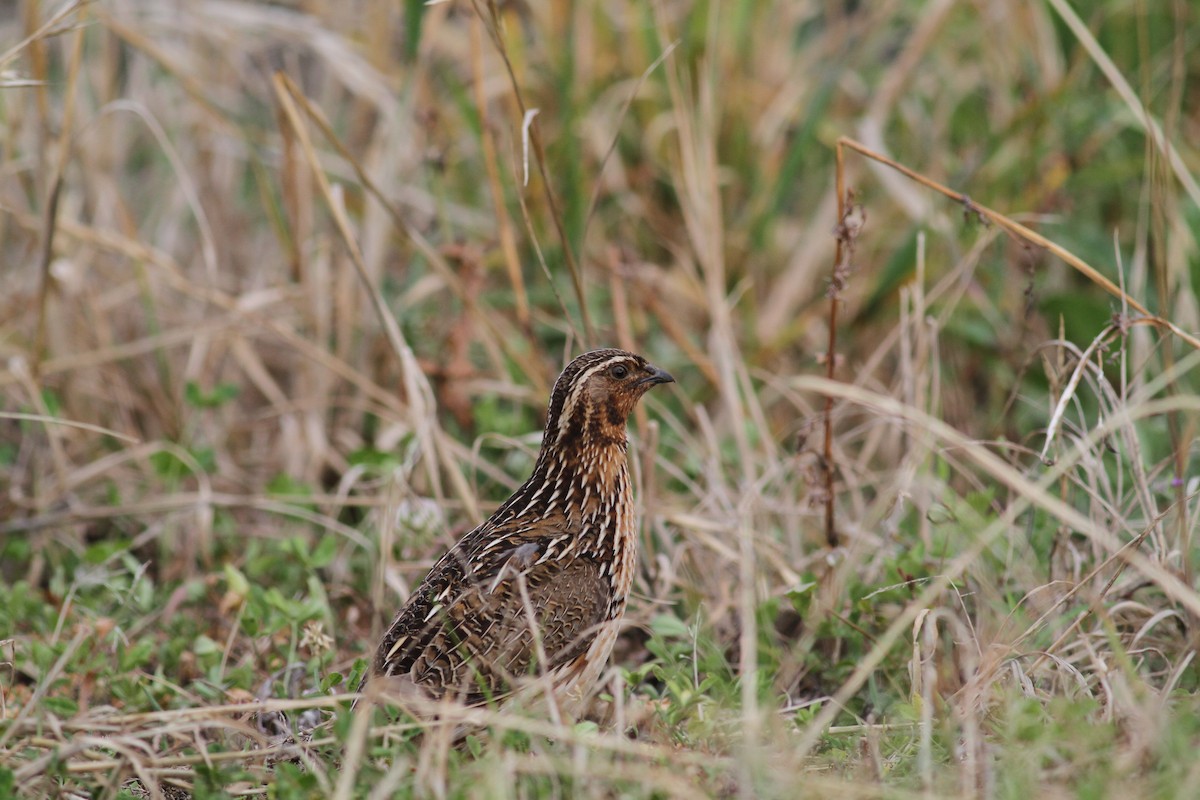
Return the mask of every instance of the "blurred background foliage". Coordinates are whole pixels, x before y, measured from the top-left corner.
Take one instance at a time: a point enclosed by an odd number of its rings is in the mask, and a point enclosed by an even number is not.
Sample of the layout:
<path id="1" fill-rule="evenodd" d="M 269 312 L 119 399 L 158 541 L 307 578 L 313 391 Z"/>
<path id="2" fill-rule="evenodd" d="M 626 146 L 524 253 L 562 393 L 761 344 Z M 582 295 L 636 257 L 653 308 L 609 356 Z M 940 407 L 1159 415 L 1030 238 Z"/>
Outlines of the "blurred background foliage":
<path id="1" fill-rule="evenodd" d="M 635 601 L 596 720 L 615 733 L 584 768 L 533 735 L 431 761 L 419 742 L 377 730 L 365 761 L 338 775 L 345 714 L 310 773 L 281 772 L 275 796 L 300 796 L 357 779 L 360 795 L 407 763 L 407 791 L 466 796 L 482 784 L 504 794 L 781 794 L 855 789 L 865 796 L 917 788 L 953 796 L 1162 796 L 1196 784 L 1194 519 L 1195 357 L 1069 266 L 880 164 L 847 152 L 843 174 L 863 214 L 840 299 L 835 377 L 847 387 L 897 401 L 900 412 L 858 394 L 838 397 L 831 459 L 822 446 L 824 396 L 803 379 L 826 374 L 836 217 L 835 142 L 846 136 L 1041 232 L 1186 332 L 1198 330 L 1200 19 L 1187 1 L 627 0 L 556 2 L 26 0 L 0 7 L 0 574 L 2 578 L 0 784 L 34 794 L 130 776 L 132 757 L 77 755 L 62 731 L 95 729 L 99 716 L 328 693 L 358 672 L 379 628 L 435 557 L 529 474 L 550 384 L 567 358 L 590 346 L 624 345 L 670 370 L 679 381 L 637 414 L 631 452 L 645 519 Z M 229 735 L 213 716 L 214 747 L 248 754 L 188 778 L 209 786 L 261 780 L 262 724 Z M 143 754 L 162 779 L 195 762 L 196 743 L 178 738 Z M 839 547 L 824 542 L 825 468 L 832 468 Z M 1040 459 L 1056 404 L 1066 396 L 1057 436 Z M 1133 541 L 1147 559 L 1129 568 L 1117 549 Z M 613 743 L 628 735 L 653 748 L 642 758 Z M 636 787 L 613 778 L 614 762 L 642 776 Z M 997 453 L 1013 474 L 988 468 L 980 453 Z M 134 739 L 150 721 L 113 723 Z M 1104 334 L 1091 369 L 1079 355 Z"/>

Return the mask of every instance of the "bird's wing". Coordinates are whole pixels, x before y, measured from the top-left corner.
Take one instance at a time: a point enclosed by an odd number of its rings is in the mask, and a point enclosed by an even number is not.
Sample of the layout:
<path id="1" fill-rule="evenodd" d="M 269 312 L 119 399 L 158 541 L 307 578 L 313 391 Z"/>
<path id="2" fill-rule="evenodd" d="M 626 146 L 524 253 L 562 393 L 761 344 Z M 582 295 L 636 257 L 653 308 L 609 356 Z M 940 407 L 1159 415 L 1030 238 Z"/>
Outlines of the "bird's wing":
<path id="1" fill-rule="evenodd" d="M 375 673 L 404 677 L 437 698 L 450 692 L 473 704 L 497 699 L 509 693 L 522 678 L 552 672 L 584 654 L 608 612 L 608 580 L 594 561 L 583 559 L 561 559 L 546 551 L 563 538 L 546 529 L 503 537 L 504 543 L 488 552 L 472 545 L 473 536 L 468 536 L 435 566 L 394 621 L 376 656 Z"/>

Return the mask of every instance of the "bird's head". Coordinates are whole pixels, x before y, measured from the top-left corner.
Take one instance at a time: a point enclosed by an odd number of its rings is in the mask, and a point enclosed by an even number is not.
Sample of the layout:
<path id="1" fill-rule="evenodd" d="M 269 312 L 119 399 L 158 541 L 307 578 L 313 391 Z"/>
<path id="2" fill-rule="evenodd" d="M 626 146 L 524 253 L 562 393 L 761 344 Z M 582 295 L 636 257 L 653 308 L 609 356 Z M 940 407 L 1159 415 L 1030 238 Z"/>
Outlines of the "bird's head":
<path id="1" fill-rule="evenodd" d="M 556 381 L 551 397 L 543 446 L 565 447 L 573 443 L 596 446 L 613 445 L 624 446 L 626 439 L 625 428 L 627 420 L 640 398 L 653 386 L 674 381 L 670 374 L 650 364 L 641 356 L 618 349 L 602 349 L 586 353 L 574 359 L 564 370 Z"/>

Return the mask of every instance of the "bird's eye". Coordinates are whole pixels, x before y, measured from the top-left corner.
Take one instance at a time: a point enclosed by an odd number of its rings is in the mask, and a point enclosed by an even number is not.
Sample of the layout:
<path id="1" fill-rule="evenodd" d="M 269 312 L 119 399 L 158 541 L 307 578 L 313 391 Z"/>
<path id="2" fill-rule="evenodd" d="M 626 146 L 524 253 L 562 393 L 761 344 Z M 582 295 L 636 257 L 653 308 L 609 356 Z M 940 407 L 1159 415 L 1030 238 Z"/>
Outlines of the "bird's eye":
<path id="1" fill-rule="evenodd" d="M 628 367 L 623 364 L 616 364 L 610 370 L 610 375 L 614 378 L 620 380 L 626 378 L 629 373 Z"/>

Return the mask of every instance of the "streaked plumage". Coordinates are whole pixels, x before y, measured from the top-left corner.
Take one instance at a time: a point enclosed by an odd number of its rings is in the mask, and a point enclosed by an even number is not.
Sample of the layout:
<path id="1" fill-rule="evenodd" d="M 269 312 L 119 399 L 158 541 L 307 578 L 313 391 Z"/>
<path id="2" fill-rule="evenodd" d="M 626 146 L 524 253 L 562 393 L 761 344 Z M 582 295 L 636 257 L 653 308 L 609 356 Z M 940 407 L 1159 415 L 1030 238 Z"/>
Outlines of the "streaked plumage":
<path id="1" fill-rule="evenodd" d="M 634 507 L 626 456 L 626 421 L 641 396 L 651 387 L 674 379 L 635 354 L 608 348 L 590 352 L 573 360 L 559 377 L 552 392 L 542 444 L 533 474 L 489 519 L 464 537 L 434 565 L 397 615 L 380 644 L 369 672 L 435 699 L 451 694 L 472 705 L 504 698 L 525 684 L 550 684 L 558 708 L 569 714 L 579 713 L 594 682 L 606 663 L 619 629 L 633 575 L 636 546 Z"/>

